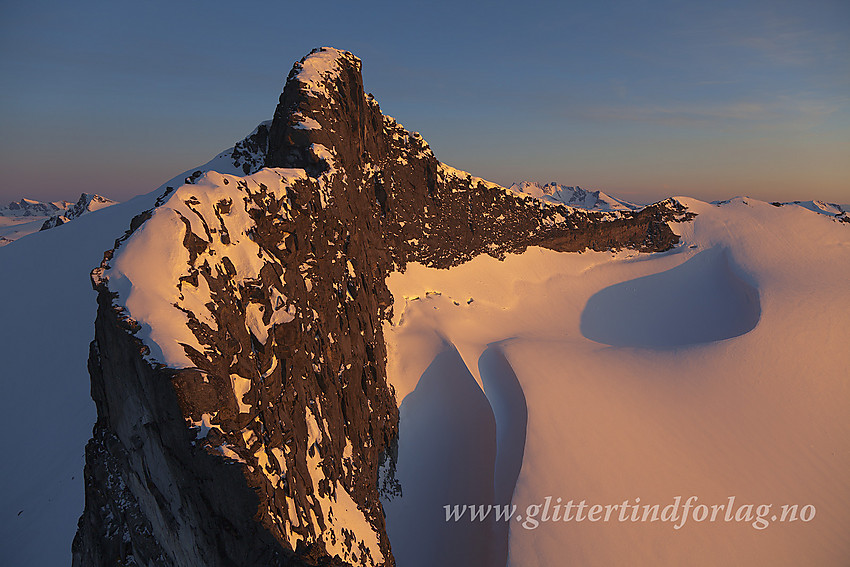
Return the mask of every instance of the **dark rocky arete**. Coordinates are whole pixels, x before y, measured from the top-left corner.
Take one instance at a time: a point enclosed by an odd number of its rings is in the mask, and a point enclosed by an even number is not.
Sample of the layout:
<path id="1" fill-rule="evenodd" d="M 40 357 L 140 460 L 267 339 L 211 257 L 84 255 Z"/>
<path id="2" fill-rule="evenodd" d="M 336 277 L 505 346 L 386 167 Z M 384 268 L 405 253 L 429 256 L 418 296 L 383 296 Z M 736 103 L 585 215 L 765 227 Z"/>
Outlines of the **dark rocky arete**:
<path id="1" fill-rule="evenodd" d="M 181 566 L 394 564 L 379 497 L 382 490 L 393 491 L 391 450 L 398 431 L 397 399 L 387 380 L 383 324 L 391 315 L 393 300 L 385 283 L 387 275 L 413 261 L 444 269 L 485 253 L 498 257 L 537 246 L 568 252 L 626 247 L 648 252 L 670 250 L 679 240 L 667 224 L 693 217 L 677 202 L 669 199 L 634 212 L 590 212 L 525 197 L 439 163 L 425 141 L 382 113 L 374 99 L 363 91 L 360 60 L 346 52 L 323 47 L 294 65 L 272 120 L 235 146 L 231 158 L 246 177 L 200 172 L 160 197 L 157 208 L 139 215 L 92 275 L 99 303 L 89 363 L 98 419 L 86 452 L 86 505 L 73 546 L 74 565 L 177 565 Z M 155 236 L 181 247 L 185 263 L 168 286 L 173 287 L 172 316 L 184 320 L 190 339 L 181 342 L 183 364 L 173 364 L 151 353 L 150 321 L 137 317 L 116 285 L 118 261 L 148 224 L 178 218 Z M 252 261 L 237 261 L 250 248 Z"/>

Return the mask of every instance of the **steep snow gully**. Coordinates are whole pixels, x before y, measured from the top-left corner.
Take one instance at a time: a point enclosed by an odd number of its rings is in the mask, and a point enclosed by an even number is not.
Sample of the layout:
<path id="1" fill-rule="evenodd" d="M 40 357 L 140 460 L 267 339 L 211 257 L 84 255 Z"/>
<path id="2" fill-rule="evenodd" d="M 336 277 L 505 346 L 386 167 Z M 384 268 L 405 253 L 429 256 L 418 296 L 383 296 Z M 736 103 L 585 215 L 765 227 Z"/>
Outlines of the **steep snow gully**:
<path id="1" fill-rule="evenodd" d="M 478 359 L 478 368 L 483 386 L 482 390 L 454 345 L 443 338 L 442 349 L 421 376 L 414 391 L 405 397 L 400 407 L 400 442 L 397 474 L 402 483 L 403 498 L 385 502 L 389 533 L 398 564 L 408 567 L 431 566 L 506 565 L 508 557 L 508 524 L 494 521 L 492 515 L 484 522 L 447 522 L 442 504 L 510 505 L 522 464 L 526 432 L 527 410 L 522 388 L 499 343 L 491 343 Z"/>

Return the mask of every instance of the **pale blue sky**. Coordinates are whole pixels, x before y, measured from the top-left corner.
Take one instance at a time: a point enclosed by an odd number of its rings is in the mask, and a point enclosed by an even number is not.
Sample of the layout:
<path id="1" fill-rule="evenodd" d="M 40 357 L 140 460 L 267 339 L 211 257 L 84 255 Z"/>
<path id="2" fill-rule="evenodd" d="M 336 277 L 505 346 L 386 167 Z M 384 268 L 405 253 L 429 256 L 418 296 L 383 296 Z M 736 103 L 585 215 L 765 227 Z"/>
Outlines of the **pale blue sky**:
<path id="1" fill-rule="evenodd" d="M 0 202 L 23 196 L 72 199 L 85 190 L 121 200 L 149 191 L 171 176 L 205 161 L 249 132 L 258 122 L 270 118 L 290 65 L 316 46 L 330 45 L 351 51 L 363 59 L 365 88 L 374 93 L 384 111 L 424 136 L 442 161 L 504 184 L 525 179 L 576 184 L 633 199 L 651 199 L 679 193 L 713 200 L 743 194 L 770 200 L 812 199 L 850 203 L 850 3 L 845 0 L 726 2 L 643 1 L 570 3 L 426 2 L 73 2 L 38 0 L 25 3 L 0 2 Z"/>

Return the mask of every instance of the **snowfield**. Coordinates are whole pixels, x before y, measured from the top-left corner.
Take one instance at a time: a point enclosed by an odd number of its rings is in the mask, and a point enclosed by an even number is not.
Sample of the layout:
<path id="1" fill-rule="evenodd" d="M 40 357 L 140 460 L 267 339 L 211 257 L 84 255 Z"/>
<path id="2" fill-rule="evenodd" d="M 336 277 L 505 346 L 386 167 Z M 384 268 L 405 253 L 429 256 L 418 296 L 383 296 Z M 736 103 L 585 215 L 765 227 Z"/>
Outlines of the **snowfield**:
<path id="1" fill-rule="evenodd" d="M 400 566 L 504 564 L 506 522 L 446 522 L 444 504 L 506 504 L 512 492 L 518 515 L 549 497 L 588 504 L 671 504 L 677 496 L 702 504 L 772 504 L 767 528 L 755 529 L 753 521 L 688 521 L 677 531 L 671 522 L 539 522 L 536 528 L 514 518 L 509 523 L 509 564 L 524 567 L 554 565 L 845 565 L 850 552 L 846 530 L 850 523 L 850 411 L 850 365 L 846 345 L 850 343 L 850 226 L 802 205 L 775 206 L 745 197 L 716 205 L 679 197 L 697 216 L 692 223 L 672 225 L 683 241 L 671 253 L 648 255 L 631 252 L 566 254 L 534 248 L 500 262 L 485 255 L 446 271 L 413 265 L 389 278 L 396 319 L 385 327 L 389 350 L 389 373 L 401 411 L 398 475 L 404 496 L 385 503 L 393 551 Z M 817 514 L 807 522 L 770 521 L 787 504 L 814 505 Z"/>

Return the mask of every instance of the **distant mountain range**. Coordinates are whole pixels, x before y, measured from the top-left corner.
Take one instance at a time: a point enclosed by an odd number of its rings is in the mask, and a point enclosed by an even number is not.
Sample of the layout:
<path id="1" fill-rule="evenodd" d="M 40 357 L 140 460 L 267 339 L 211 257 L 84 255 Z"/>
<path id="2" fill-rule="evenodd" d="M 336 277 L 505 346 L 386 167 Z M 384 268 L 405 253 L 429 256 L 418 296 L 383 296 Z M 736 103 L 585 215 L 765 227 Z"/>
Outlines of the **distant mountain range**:
<path id="1" fill-rule="evenodd" d="M 43 202 L 26 198 L 11 202 L 7 205 L 0 208 L 0 246 L 7 245 L 16 240 L 32 233 L 52 228 L 68 222 L 85 214 L 116 204 L 117 202 L 96 194 L 82 193 L 76 202 L 64 201 Z"/>
<path id="2" fill-rule="evenodd" d="M 639 209 L 643 206 L 613 197 L 601 191 L 588 191 L 576 186 L 568 186 L 552 182 L 541 185 L 536 182 L 524 181 L 510 186 L 509 190 L 522 195 L 529 195 L 545 202 L 561 204 L 580 209 L 603 211 L 629 211 Z"/>

